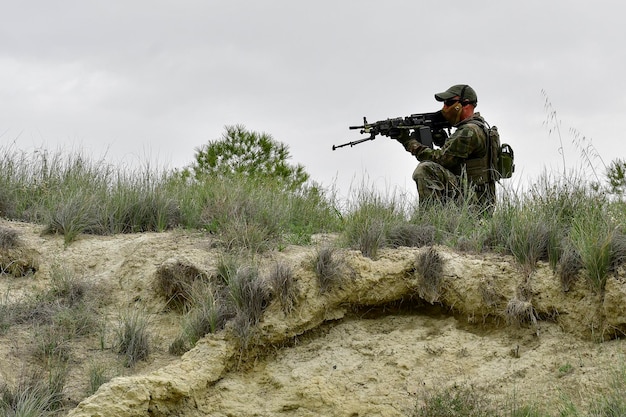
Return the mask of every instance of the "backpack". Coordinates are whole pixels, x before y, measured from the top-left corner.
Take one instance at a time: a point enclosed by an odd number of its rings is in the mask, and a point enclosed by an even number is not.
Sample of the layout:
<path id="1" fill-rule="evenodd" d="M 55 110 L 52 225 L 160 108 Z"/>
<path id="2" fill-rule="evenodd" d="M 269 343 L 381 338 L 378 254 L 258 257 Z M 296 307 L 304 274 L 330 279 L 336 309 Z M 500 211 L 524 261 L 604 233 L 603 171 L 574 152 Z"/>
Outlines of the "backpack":
<path id="1" fill-rule="evenodd" d="M 511 178 L 515 168 L 514 161 L 514 153 L 512 148 L 508 143 L 501 144 L 498 130 L 496 126 L 490 126 L 485 122 L 471 121 L 482 128 L 488 140 L 488 155 L 489 159 L 488 163 L 491 180 L 496 181 Z"/>
<path id="2" fill-rule="evenodd" d="M 489 146 L 491 153 L 491 157 L 490 166 L 493 167 L 491 171 L 492 171 L 493 180 L 497 181 L 501 179 L 506 179 L 511 178 L 515 168 L 514 159 L 514 152 L 511 146 L 505 143 L 501 144 L 498 130 L 496 126 L 491 127 L 487 125 L 482 127 L 485 131 L 486 135 L 489 140 Z"/>

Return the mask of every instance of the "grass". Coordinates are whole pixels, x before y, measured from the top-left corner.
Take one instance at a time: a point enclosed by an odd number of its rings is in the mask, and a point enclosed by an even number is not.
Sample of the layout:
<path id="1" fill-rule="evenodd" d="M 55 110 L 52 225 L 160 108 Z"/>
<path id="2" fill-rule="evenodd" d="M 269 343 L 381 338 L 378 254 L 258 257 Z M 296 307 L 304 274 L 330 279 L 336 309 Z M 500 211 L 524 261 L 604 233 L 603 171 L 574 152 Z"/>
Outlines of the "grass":
<path id="1" fill-rule="evenodd" d="M 292 312 L 295 306 L 296 300 L 298 296 L 298 290 L 293 271 L 289 266 L 281 262 L 276 262 L 270 271 L 268 279 L 272 292 L 279 301 L 283 311 L 286 315 Z"/>
<path id="2" fill-rule="evenodd" d="M 0 250 L 6 250 L 16 248 L 19 244 L 19 235 L 17 231 L 9 227 L 0 226 Z"/>
<path id="3" fill-rule="evenodd" d="M 235 311 L 235 316 L 233 321 L 235 334 L 239 336 L 244 351 L 246 349 L 254 335 L 254 329 L 261 319 L 264 311 L 268 306 L 272 295 L 266 282 L 260 278 L 258 269 L 254 266 L 250 265 L 242 265 L 235 272 L 235 274 L 230 276 L 227 285 L 229 292 L 229 299 L 233 303 Z"/>
<path id="4" fill-rule="evenodd" d="M 533 405 L 520 405 L 513 401 L 509 403 L 499 403 L 491 401 L 483 392 L 468 384 L 455 384 L 451 386 L 429 390 L 423 390 L 418 397 L 415 407 L 411 416 L 416 417 L 542 417 L 549 416 Z"/>
<path id="5" fill-rule="evenodd" d="M 115 344 L 115 348 L 118 353 L 123 356 L 125 366 L 131 368 L 139 361 L 147 359 L 151 351 L 150 336 L 148 331 L 149 323 L 147 312 L 137 309 L 130 309 L 121 313 L 119 317 L 119 324 L 115 333 L 116 339 Z"/>
<path id="6" fill-rule="evenodd" d="M 107 382 L 111 379 L 110 372 L 110 367 L 107 365 L 102 363 L 94 362 L 89 366 L 88 371 L 88 386 L 86 390 L 86 395 L 90 396 L 96 392 L 100 386 Z"/>
<path id="7" fill-rule="evenodd" d="M 155 285 L 155 291 L 162 296 L 167 307 L 178 311 L 182 311 L 188 306 L 192 299 L 192 290 L 196 281 L 208 279 L 207 274 L 201 271 L 193 265 L 179 261 L 163 264 L 156 270 Z"/>
<path id="8" fill-rule="evenodd" d="M 189 298 L 190 302 L 183 317 L 181 335 L 169 346 L 170 353 L 179 355 L 185 352 L 196 344 L 196 342 L 206 335 L 223 329 L 228 320 L 232 318 L 234 314 L 229 307 L 225 304 L 225 300 L 219 297 L 209 282 L 203 281 L 198 281 L 192 287 Z"/>
<path id="9" fill-rule="evenodd" d="M 493 216 L 484 216 L 467 206 L 449 205 L 420 208 L 398 193 L 379 194 L 363 185 L 342 208 L 333 195 L 314 184 L 295 191 L 259 179 L 224 176 L 201 182 L 182 178 L 171 171 L 146 166 L 136 170 L 115 167 L 102 160 L 92 161 L 79 153 L 36 151 L 30 155 L 7 147 L 0 152 L 0 213 L 4 218 L 41 224 L 46 232 L 62 235 L 67 247 L 85 234 L 109 235 L 118 233 L 159 232 L 179 228 L 203 231 L 209 244 L 227 253 L 218 263 L 213 277 L 184 262 L 163 266 L 157 271 L 154 288 L 167 308 L 181 315 L 181 334 L 170 346 L 170 352 L 179 354 L 191 348 L 204 335 L 229 327 L 248 347 L 268 305 L 276 300 L 285 314 L 291 314 L 299 298 L 297 280 L 289 266 L 276 262 L 268 270 L 258 270 L 258 259 L 284 249 L 290 244 L 308 245 L 314 233 L 339 233 L 338 246 L 318 248 L 310 267 L 317 276 L 320 292 L 327 294 L 340 288 L 345 275 L 340 251 L 344 248 L 355 249 L 375 262 L 386 248 L 424 247 L 415 263 L 416 271 L 424 281 L 424 297 L 435 301 L 440 295 L 443 260 L 432 246 L 441 245 L 465 252 L 494 252 L 511 256 L 529 276 L 540 262 L 549 262 L 565 292 L 579 283 L 601 293 L 609 277 L 622 269 L 626 258 L 626 204 L 620 195 L 607 195 L 607 190 L 590 181 L 575 173 L 544 174 L 526 189 L 513 190 L 503 189 Z M 8 332 L 15 326 L 29 326 L 38 333 L 30 349 L 39 365 L 61 370 L 74 359 L 71 347 L 74 339 L 90 336 L 105 325 L 98 317 L 97 290 L 89 278 L 58 267 L 51 272 L 49 287 L 33 296 L 14 299 L 5 293 L 0 303 L 0 331 Z M 153 348 L 146 313 L 138 310 L 122 313 L 113 344 L 127 367 L 147 358 Z M 9 275 L 9 267 L 23 265 L 19 278 L 37 270 L 20 251 L 22 241 L 17 231 L 0 225 L 0 275 Z M 505 313 L 510 323 L 533 323 L 537 318 L 529 300 L 520 296 L 508 301 Z M 442 408 L 473 399 L 462 390 L 445 394 L 437 400 Z M 93 381 L 88 391 L 95 390 L 108 374 L 93 369 Z M 603 410 L 621 406 L 618 400 L 607 398 Z M 7 397 L 20 398 L 15 389 L 7 389 Z M 10 262 L 4 262 L 3 256 L 10 253 Z M 104 335 L 99 348 L 105 349 Z"/>
<path id="10" fill-rule="evenodd" d="M 421 252 L 416 256 L 415 265 L 415 271 L 418 275 L 418 279 L 420 284 L 418 290 L 419 295 L 427 301 L 433 303 L 440 298 L 442 291 L 443 270 L 444 262 L 441 256 L 434 247 L 430 247 L 426 250 Z"/>
<path id="11" fill-rule="evenodd" d="M 64 377 L 49 375 L 48 376 L 38 373 L 22 376 L 20 380 L 16 385 L 12 387 L 5 384 L 0 385 L 0 414 L 9 417 L 45 417 L 57 415 L 57 411 L 62 407 L 62 394 Z"/>
<path id="12" fill-rule="evenodd" d="M 338 259 L 336 247 L 324 246 L 317 249 L 316 255 L 313 261 L 313 266 L 318 282 L 320 294 L 323 294 L 340 285 L 344 277 L 342 270 L 342 261 Z"/>

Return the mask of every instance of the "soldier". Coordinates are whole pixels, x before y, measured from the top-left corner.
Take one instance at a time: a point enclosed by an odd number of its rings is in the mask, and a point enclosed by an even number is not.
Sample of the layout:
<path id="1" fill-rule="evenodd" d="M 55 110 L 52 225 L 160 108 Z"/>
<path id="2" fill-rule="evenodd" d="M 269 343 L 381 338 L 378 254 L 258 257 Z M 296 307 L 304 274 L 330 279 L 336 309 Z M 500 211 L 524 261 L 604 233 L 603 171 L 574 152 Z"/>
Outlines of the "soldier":
<path id="1" fill-rule="evenodd" d="M 436 100 L 443 103 L 442 114 L 456 130 L 440 149 L 432 149 L 421 144 L 414 139 L 401 140 L 406 150 L 420 161 L 412 176 L 417 185 L 420 205 L 435 202 L 445 203 L 449 201 L 458 201 L 464 198 L 488 213 L 492 212 L 496 202 L 495 181 L 491 172 L 491 157 L 490 142 L 485 129 L 486 123 L 479 113 L 474 112 L 477 102 L 476 92 L 468 85 L 458 84 L 441 93 L 435 95 Z"/>

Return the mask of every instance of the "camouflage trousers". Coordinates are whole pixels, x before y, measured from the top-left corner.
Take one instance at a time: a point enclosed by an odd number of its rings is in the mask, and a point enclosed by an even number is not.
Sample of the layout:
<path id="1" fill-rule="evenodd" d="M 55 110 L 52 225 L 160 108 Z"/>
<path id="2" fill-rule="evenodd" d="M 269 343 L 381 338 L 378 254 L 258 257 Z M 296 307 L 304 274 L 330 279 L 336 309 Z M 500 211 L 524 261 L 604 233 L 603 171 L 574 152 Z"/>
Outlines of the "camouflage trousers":
<path id="1" fill-rule="evenodd" d="M 473 184 L 468 181 L 466 175 L 457 176 L 449 170 L 438 164 L 430 161 L 422 161 L 413 172 L 413 179 L 416 183 L 419 197 L 420 205 L 427 205 L 433 203 L 446 204 L 450 202 L 458 202 L 466 201 L 482 210 L 486 210 L 492 212 L 496 202 L 495 185 L 494 181 L 479 185 Z"/>

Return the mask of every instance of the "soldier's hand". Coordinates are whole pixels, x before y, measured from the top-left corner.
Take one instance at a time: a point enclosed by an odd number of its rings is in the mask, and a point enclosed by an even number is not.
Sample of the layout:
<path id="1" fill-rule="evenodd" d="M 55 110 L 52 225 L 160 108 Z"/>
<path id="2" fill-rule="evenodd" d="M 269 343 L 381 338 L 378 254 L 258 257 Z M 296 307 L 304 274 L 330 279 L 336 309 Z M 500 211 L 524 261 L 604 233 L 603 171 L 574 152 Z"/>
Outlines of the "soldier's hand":
<path id="1" fill-rule="evenodd" d="M 405 143 L 404 144 L 406 150 L 412 154 L 414 154 L 416 150 L 420 149 L 420 148 L 424 147 L 424 146 L 414 139 L 410 139 Z"/>
<path id="2" fill-rule="evenodd" d="M 392 128 L 389 132 L 389 136 L 393 139 L 394 139 L 400 142 L 400 143 L 404 145 L 410 138 L 409 133 L 406 129 Z"/>
<path id="3" fill-rule="evenodd" d="M 398 128 L 390 128 L 388 132 L 388 136 L 393 139 L 399 139 L 402 133 L 402 130 Z"/>

